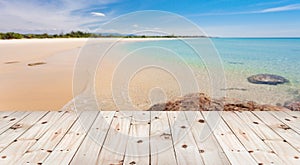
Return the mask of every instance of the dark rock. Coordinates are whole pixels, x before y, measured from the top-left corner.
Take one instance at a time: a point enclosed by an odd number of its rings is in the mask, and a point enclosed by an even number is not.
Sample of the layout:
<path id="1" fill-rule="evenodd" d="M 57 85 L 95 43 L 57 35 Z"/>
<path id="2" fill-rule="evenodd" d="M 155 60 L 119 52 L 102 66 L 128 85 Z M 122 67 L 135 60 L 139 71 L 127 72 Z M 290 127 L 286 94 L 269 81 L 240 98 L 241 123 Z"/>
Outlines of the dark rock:
<path id="1" fill-rule="evenodd" d="M 285 107 L 293 111 L 300 111 L 300 101 L 297 101 L 293 102 L 288 102 L 284 104 L 284 108 Z"/>
<path id="2" fill-rule="evenodd" d="M 287 111 L 288 109 L 284 107 L 281 106 L 265 105 L 258 104 L 252 101 L 241 101 L 237 99 L 227 98 L 215 99 L 211 99 L 210 97 L 203 93 L 193 93 L 195 94 L 191 94 L 171 100 L 166 103 L 156 104 L 152 106 L 149 110 L 150 111 Z"/>
<path id="3" fill-rule="evenodd" d="M 247 91 L 247 89 L 245 88 L 225 88 L 220 90 L 227 91 L 236 90 L 243 91 Z"/>
<path id="4" fill-rule="evenodd" d="M 236 64 L 243 65 L 245 63 L 241 62 L 238 62 L 230 61 L 227 63 L 232 64 Z"/>
<path id="5" fill-rule="evenodd" d="M 250 83 L 259 84 L 278 85 L 276 84 L 279 84 L 288 83 L 289 81 L 285 78 L 281 76 L 269 74 L 256 74 L 258 75 L 254 75 L 247 78 L 247 79 Z"/>
<path id="6" fill-rule="evenodd" d="M 166 107 L 166 103 L 159 103 L 161 104 L 156 104 L 150 107 L 149 111 L 164 111 Z"/>

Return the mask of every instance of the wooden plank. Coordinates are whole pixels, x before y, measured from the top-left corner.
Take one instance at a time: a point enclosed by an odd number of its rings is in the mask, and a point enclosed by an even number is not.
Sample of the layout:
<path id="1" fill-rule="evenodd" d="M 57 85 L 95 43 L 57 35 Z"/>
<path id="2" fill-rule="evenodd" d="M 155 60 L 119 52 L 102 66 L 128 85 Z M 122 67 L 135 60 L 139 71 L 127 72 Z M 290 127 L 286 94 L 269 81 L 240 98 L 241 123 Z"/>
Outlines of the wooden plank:
<path id="1" fill-rule="evenodd" d="M 150 112 L 148 111 L 134 111 L 132 115 L 132 120 L 130 126 L 129 138 L 126 149 L 124 161 L 124 164 L 149 164 L 150 162 L 150 156 L 149 158 L 150 153 L 150 149 L 149 147 L 150 143 L 149 139 L 150 127 Z"/>
<path id="2" fill-rule="evenodd" d="M 1 134 L 8 129 L 13 125 L 18 122 L 29 114 L 29 112 L 15 112 L 9 115 L 4 115 L 0 121 L 0 134 Z"/>
<path id="3" fill-rule="evenodd" d="M 151 164 L 156 165 L 163 165 L 170 164 L 174 165 L 177 164 L 175 152 L 170 128 L 168 120 L 167 112 L 164 111 L 160 112 L 156 111 L 152 111 L 151 114 L 151 119 L 152 119 L 150 127 L 151 127 L 150 134 L 150 138 Z"/>
<path id="4" fill-rule="evenodd" d="M 222 112 L 222 117 L 227 124 L 240 141 L 256 161 L 260 164 L 283 164 L 283 161 L 273 152 L 271 148 L 262 141 L 262 139 L 253 132 L 246 123 L 245 123 L 233 112 Z"/>
<path id="5" fill-rule="evenodd" d="M 286 111 L 284 112 L 290 115 L 294 118 L 300 118 L 300 111 Z"/>
<path id="6" fill-rule="evenodd" d="M 283 161 L 287 164 L 299 164 L 300 159 L 296 159 L 299 157 L 299 152 L 294 148 L 284 141 L 285 140 L 276 133 L 262 121 L 250 112 L 235 112 L 249 127 L 250 128 L 264 141 L 281 159 Z"/>
<path id="7" fill-rule="evenodd" d="M 300 118 L 296 117 L 298 116 L 288 114 L 288 113 L 281 111 L 276 111 L 272 112 L 269 112 L 282 122 L 288 126 L 299 134 L 300 132 Z"/>
<path id="8" fill-rule="evenodd" d="M 71 162 L 71 164 L 96 164 L 98 156 L 99 153 L 102 147 L 108 131 L 110 127 L 113 117 L 116 113 L 113 111 L 102 111 L 98 116 L 95 121 L 87 135 L 83 142 L 80 146 L 77 152 Z"/>
<path id="9" fill-rule="evenodd" d="M 5 115 L 13 113 L 14 112 L 4 111 L 0 111 L 0 121 L 3 115 L 4 117 Z"/>
<path id="10" fill-rule="evenodd" d="M 1 160 L 0 162 L 6 164 L 6 163 L 17 164 L 18 162 L 17 160 L 35 143 L 36 143 L 43 134 L 59 119 L 63 113 L 55 112 L 49 112 L 47 115 L 42 118 L 39 122 L 34 124 L 31 128 L 22 135 L 18 137 L 16 141 L 8 146 L 8 147 L 1 152 L 1 155 L 11 155 L 5 159 Z"/>
<path id="11" fill-rule="evenodd" d="M 27 116 L 12 126 L 10 128 L 0 135 L 0 150 L 3 151 L 7 146 L 13 142 L 17 142 L 15 140 L 21 135 L 25 132 L 30 128 L 46 114 L 49 113 L 45 111 L 43 112 L 37 112 L 31 113 Z M 1 152 L 0 155 L 4 156 L 7 158 L 13 155 L 3 155 Z M 5 160 L 4 158 L 3 160 Z"/>
<path id="12" fill-rule="evenodd" d="M 167 112 L 170 125 L 174 148 L 176 153 L 176 157 L 178 164 L 203 164 L 203 161 L 199 152 L 198 149 L 197 145 L 192 134 L 190 125 L 185 116 L 184 112 Z"/>
<path id="13" fill-rule="evenodd" d="M 10 111 L 0 111 L 0 122 L 6 119 L 11 115 L 16 112 Z"/>
<path id="14" fill-rule="evenodd" d="M 18 117 L 18 115 L 22 115 L 26 113 L 28 116 L 28 111 L 27 113 L 25 112 L 2 112 L 0 118 L 0 134 L 7 130 L 11 125 L 10 126 L 6 126 L 11 123 L 15 123 L 19 121 L 20 119 L 19 120 L 15 118 L 16 114 Z M 20 118 L 19 116 L 18 118 Z"/>
<path id="15" fill-rule="evenodd" d="M 128 111 L 124 111 L 126 112 L 116 112 L 110 128 L 108 132 L 107 136 L 97 161 L 97 164 L 122 164 L 124 161 L 124 156 L 129 136 L 128 136 L 130 128 L 131 118 L 132 112 Z"/>
<path id="16" fill-rule="evenodd" d="M 45 161 L 45 164 L 50 164 L 54 162 L 58 162 L 61 164 L 69 164 L 71 160 L 76 152 L 78 147 L 79 147 L 86 135 L 97 116 L 99 112 L 100 111 L 83 111 L 80 115 L 78 119 L 61 141 L 55 148 L 53 151 Z"/>
<path id="17" fill-rule="evenodd" d="M 214 111 L 212 112 L 202 112 L 202 113 L 207 121 L 208 125 L 211 127 L 216 138 L 223 149 L 229 160 L 232 164 L 257 164 L 257 163 L 252 157 L 249 153 L 244 147 L 235 135 L 223 120 L 218 116 L 220 112 Z M 214 122 L 218 122 L 217 126 Z M 211 118 L 209 116 L 215 116 Z"/>
<path id="18" fill-rule="evenodd" d="M 46 112 L 0 112 L 0 129 L 4 130 L 0 136 L 0 146 L 2 150 L 0 154 L 0 164 L 35 164 L 40 163 L 51 164 L 55 163 L 66 164 L 135 164 L 216 164 L 256 164 L 260 163 L 269 164 L 300 164 L 299 137 L 299 126 L 300 112 L 203 112 L 204 118 L 200 112 L 190 112 L 100 112 L 104 116 L 90 115 L 85 115 L 84 120 L 88 122 L 87 133 L 81 126 L 82 121 L 76 120 L 76 114 L 68 112 L 50 112 L 45 116 Z M 215 126 L 214 118 L 206 118 L 212 114 L 219 114 L 223 115 L 217 126 L 213 128 L 214 132 L 204 140 L 203 136 L 210 128 L 205 126 Z M 131 114 L 136 119 L 138 115 L 143 121 L 132 120 Z M 11 117 L 16 119 L 10 121 Z M 21 124 L 21 127 L 15 124 Z"/>
<path id="19" fill-rule="evenodd" d="M 256 116 L 260 118 L 261 120 L 262 121 L 274 131 L 290 144 L 299 151 L 300 151 L 300 135 L 293 130 L 288 126 L 273 116 L 270 112 L 264 111 L 260 112 L 253 112 Z"/>
<path id="20" fill-rule="evenodd" d="M 255 133 L 263 140 L 284 141 L 283 140 L 283 139 L 271 129 L 266 125 L 256 116 L 250 112 L 248 111 L 244 111 L 242 112 L 235 112 Z"/>
<path id="21" fill-rule="evenodd" d="M 65 112 L 61 118 L 36 142 L 33 146 L 29 148 L 27 152 L 19 159 L 19 163 L 22 164 L 30 163 L 31 164 L 36 164 L 43 163 L 44 161 L 50 154 L 65 135 L 71 126 L 73 125 L 77 118 L 77 114 L 69 112 Z"/>
<path id="22" fill-rule="evenodd" d="M 230 164 L 230 163 L 219 143 L 217 141 L 214 135 L 211 130 L 208 126 L 201 113 L 196 111 L 190 112 L 192 111 L 188 112 L 184 112 L 188 120 L 192 126 L 192 132 L 197 145 L 204 162 L 204 164 L 212 164 L 216 165 L 218 164 L 222 165 L 226 164 Z"/>

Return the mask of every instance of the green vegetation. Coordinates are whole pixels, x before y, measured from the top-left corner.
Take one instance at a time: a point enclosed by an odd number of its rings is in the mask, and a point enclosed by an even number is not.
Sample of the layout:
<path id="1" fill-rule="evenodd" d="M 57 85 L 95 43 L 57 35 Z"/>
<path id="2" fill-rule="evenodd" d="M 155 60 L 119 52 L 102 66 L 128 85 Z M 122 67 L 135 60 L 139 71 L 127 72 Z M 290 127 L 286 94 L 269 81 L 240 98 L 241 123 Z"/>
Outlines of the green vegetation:
<path id="1" fill-rule="evenodd" d="M 99 36 L 100 35 L 95 35 L 91 33 L 87 33 L 79 31 L 76 32 L 72 31 L 72 32 L 64 34 L 49 34 L 45 33 L 41 34 L 22 34 L 13 32 L 1 33 L 0 34 L 0 39 L 20 39 L 24 38 L 29 39 L 35 38 L 39 39 L 46 38 L 87 38 L 95 36 Z"/>
<path id="2" fill-rule="evenodd" d="M 151 36 L 139 35 L 137 36 L 133 35 L 129 35 L 127 36 L 121 36 L 124 38 L 175 38 L 184 37 L 182 36 L 176 36 L 172 35 L 160 36 Z"/>
<path id="3" fill-rule="evenodd" d="M 9 33 L 0 33 L 0 39 L 20 39 L 25 37 L 21 34 L 12 32 L 7 32 Z"/>
<path id="4" fill-rule="evenodd" d="M 204 37 L 206 36 L 176 36 L 172 35 L 160 36 L 154 36 L 136 35 L 132 35 L 112 34 L 102 34 L 90 33 L 78 31 L 71 31 L 70 33 L 62 34 L 64 33 L 58 34 L 46 34 L 48 33 L 40 34 L 22 34 L 13 32 L 1 33 L 0 34 L 0 39 L 6 39 L 4 40 L 11 39 L 23 39 L 23 38 L 28 39 L 37 38 L 35 39 L 52 38 L 174 38 L 181 37 L 179 38 Z"/>

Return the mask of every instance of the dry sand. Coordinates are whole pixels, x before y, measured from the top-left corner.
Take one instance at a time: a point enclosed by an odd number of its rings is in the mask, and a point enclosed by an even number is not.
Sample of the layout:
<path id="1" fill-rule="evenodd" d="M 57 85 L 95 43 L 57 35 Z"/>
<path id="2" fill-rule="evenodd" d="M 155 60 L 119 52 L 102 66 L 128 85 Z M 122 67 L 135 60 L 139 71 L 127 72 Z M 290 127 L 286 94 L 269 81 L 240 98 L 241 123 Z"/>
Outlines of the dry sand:
<path id="1" fill-rule="evenodd" d="M 85 43 L 85 39 L 54 39 L 56 40 L 48 39 L 44 39 L 40 40 L 35 39 L 31 40 L 18 40 L 0 41 L 0 110 L 58 110 L 67 102 L 72 98 L 72 78 L 73 68 L 79 48 Z"/>
<path id="2" fill-rule="evenodd" d="M 58 110 L 60 109 L 73 98 L 72 87 L 73 71 L 75 63 L 81 47 L 85 45 L 88 39 L 31 39 L 29 40 L 24 39 L 20 40 L 0 40 L 0 110 Z M 111 43 L 120 39 L 101 39 L 101 42 Z M 145 40 L 146 39 L 124 39 L 122 41 L 134 41 Z M 147 39 L 146 40 L 157 40 L 155 39 Z M 109 83 L 106 79 L 102 80 Z M 105 87 L 109 86 L 108 83 Z M 108 94 L 103 94 L 107 96 Z"/>
<path id="3" fill-rule="evenodd" d="M 74 66 L 81 49 L 86 43 L 88 39 L 32 39 L 28 40 L 16 40 L 0 41 L 0 110 L 59 110 L 73 99 L 73 93 L 72 86 Z M 129 86 L 125 87 L 122 83 L 113 85 L 115 90 L 123 92 L 129 90 L 129 97 L 136 108 L 144 110 L 156 103 L 165 101 L 188 93 L 181 93 L 179 84 L 172 76 L 160 69 L 151 68 L 153 69 L 144 69 L 143 72 L 138 72 L 131 78 Z M 292 99 L 286 90 L 286 86 L 268 86 L 252 84 L 248 83 L 244 74 L 238 68 L 232 70 L 226 71 L 226 89 L 217 89 L 221 91 L 226 91 L 226 95 L 232 98 L 238 98 L 244 100 L 252 100 L 261 103 L 274 104 L 278 103 L 282 104 L 286 100 Z M 102 110 L 115 110 L 120 109 L 114 103 L 112 87 L 112 76 L 117 65 L 112 57 L 107 59 L 100 65 L 104 70 L 99 69 L 93 80 L 97 84 L 95 88 L 98 104 Z M 205 70 L 198 69 L 195 73 L 197 81 L 200 85 L 200 90 L 191 92 L 203 92 L 210 95 L 209 78 Z M 100 44 L 110 44 L 120 39 L 99 39 Z M 124 39 L 121 41 L 134 41 L 157 40 L 157 39 Z M 86 101 L 82 100 L 82 108 L 89 104 L 87 99 Z M 121 57 L 125 55 L 117 51 L 115 55 Z M 115 99 L 122 99 L 123 95 L 116 95 Z M 151 93 L 156 93 L 155 97 L 151 96 Z M 128 72 L 125 65 L 124 73 Z M 163 91 L 158 88 L 159 86 Z"/>

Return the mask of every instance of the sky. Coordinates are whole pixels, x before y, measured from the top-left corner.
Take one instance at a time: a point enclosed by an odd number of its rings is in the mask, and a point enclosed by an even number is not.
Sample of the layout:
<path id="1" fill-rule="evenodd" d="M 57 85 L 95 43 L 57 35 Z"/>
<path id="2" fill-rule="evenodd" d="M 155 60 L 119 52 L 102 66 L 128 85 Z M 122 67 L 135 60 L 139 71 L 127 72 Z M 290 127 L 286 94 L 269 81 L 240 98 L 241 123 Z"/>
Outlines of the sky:
<path id="1" fill-rule="evenodd" d="M 102 26 L 127 14 L 133 12 L 148 10 L 163 11 L 173 13 L 182 19 L 187 19 L 204 31 L 204 33 L 210 36 L 227 37 L 300 37 L 300 0 L 196 0 L 100 0 L 0 0 L 0 32 L 7 32 L 11 31 L 25 33 L 65 33 L 74 30 L 80 30 L 90 32 L 101 29 Z M 144 23 L 143 29 L 152 30 L 159 29 L 161 24 L 168 21 L 164 15 L 154 14 L 157 20 L 150 23 Z M 136 18 L 134 21 L 123 24 L 118 24 L 119 30 L 129 26 L 133 28 L 142 28 Z M 178 30 L 184 32 L 185 28 L 174 22 L 169 24 L 176 36 Z M 146 22 L 151 15 L 147 17 L 139 17 L 140 21 Z"/>

